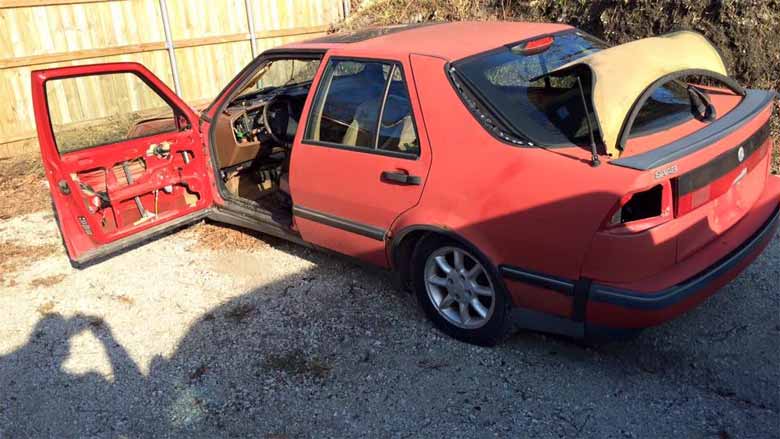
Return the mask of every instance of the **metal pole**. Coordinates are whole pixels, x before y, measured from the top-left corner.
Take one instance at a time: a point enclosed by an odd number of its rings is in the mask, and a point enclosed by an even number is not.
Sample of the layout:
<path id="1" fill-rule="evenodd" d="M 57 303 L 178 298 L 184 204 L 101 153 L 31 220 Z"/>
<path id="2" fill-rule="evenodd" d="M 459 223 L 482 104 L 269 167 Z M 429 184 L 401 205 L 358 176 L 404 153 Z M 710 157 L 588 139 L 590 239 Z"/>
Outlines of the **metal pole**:
<path id="1" fill-rule="evenodd" d="M 178 70 L 173 40 L 170 25 L 169 16 L 167 8 L 166 0 L 159 0 L 164 30 L 166 48 L 168 52 L 172 72 L 172 76 L 174 84 L 174 89 L 177 95 L 181 95 L 181 88 L 179 80 Z"/>
<path id="2" fill-rule="evenodd" d="M 351 12 L 350 10 L 351 8 L 351 0 L 343 0 L 343 5 L 344 17 L 345 19 L 348 18 Z"/>
<path id="3" fill-rule="evenodd" d="M 253 59 L 257 56 L 256 37 L 254 21 L 254 15 L 252 5 L 252 0 L 245 0 L 245 7 L 247 15 L 247 19 L 249 31 L 252 57 Z"/>

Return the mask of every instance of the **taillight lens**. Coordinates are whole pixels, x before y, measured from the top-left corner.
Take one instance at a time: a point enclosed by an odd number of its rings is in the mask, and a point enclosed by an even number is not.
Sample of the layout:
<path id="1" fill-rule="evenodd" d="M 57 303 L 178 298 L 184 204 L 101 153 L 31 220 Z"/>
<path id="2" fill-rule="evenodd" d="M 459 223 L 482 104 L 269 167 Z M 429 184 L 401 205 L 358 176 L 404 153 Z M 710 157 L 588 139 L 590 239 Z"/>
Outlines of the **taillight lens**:
<path id="1" fill-rule="evenodd" d="M 725 171 L 721 162 L 725 161 L 728 166 L 729 162 L 724 159 L 737 156 L 730 152 L 714 160 L 707 165 L 692 171 L 687 174 L 677 178 L 677 189 L 676 216 L 679 217 L 721 196 L 727 192 L 744 177 L 755 169 L 767 155 L 771 144 L 771 139 L 769 139 L 753 153 L 740 164 Z"/>
<path id="2" fill-rule="evenodd" d="M 605 221 L 604 228 L 616 231 L 623 231 L 633 233 L 645 230 L 666 222 L 673 218 L 672 190 L 669 181 L 665 181 L 646 190 L 624 195 Z"/>

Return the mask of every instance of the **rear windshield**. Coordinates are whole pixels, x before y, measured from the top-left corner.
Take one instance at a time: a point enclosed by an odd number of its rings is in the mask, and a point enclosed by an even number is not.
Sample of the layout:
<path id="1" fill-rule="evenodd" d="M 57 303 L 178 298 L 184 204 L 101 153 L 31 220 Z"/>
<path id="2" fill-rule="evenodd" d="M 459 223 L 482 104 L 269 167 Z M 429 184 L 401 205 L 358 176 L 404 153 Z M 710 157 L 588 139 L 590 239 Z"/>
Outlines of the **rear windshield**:
<path id="1" fill-rule="evenodd" d="M 554 40 L 551 46 L 538 54 L 523 54 L 524 43 L 514 46 L 507 46 L 454 63 L 456 73 L 487 107 L 511 132 L 538 144 L 552 146 L 588 143 L 588 127 L 575 73 L 568 76 L 542 77 L 547 73 L 574 60 L 608 47 L 606 43 L 581 31 L 569 31 L 553 35 Z M 679 124 L 692 118 L 691 107 L 685 85 L 679 82 L 670 82 L 655 91 L 638 114 L 630 134 L 634 136 L 645 134 Z M 595 134 L 598 138 L 598 129 L 590 102 L 591 83 L 588 71 L 581 71 L 576 73 L 581 79 Z"/>

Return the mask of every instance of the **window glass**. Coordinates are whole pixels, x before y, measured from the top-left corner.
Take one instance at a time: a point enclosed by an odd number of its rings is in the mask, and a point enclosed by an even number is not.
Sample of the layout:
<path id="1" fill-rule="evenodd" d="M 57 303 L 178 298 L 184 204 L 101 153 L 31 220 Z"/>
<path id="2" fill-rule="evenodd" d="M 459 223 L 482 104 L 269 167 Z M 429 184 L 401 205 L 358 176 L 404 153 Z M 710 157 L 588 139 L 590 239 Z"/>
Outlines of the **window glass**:
<path id="1" fill-rule="evenodd" d="M 310 83 L 316 74 L 321 61 L 318 59 L 277 59 L 268 62 L 258 69 L 243 91 L 237 95 L 237 98 L 269 89 L 281 87 L 286 87 L 303 84 Z"/>
<path id="2" fill-rule="evenodd" d="M 641 135 L 653 132 L 688 120 L 694 117 L 686 85 L 679 81 L 674 80 L 665 84 L 654 92 L 641 108 L 637 115 L 631 128 L 630 135 Z"/>
<path id="3" fill-rule="evenodd" d="M 385 88 L 391 67 L 388 63 L 335 60 L 330 62 L 322 80 L 314 104 L 314 110 L 306 134 L 307 140 L 357 147 L 374 148 L 379 115 Z"/>
<path id="4" fill-rule="evenodd" d="M 490 111 L 495 111 L 511 131 L 545 146 L 588 142 L 588 126 L 575 74 L 563 77 L 539 77 L 565 64 L 608 47 L 605 43 L 583 32 L 573 31 L 554 35 L 554 42 L 549 48 L 539 53 L 524 53 L 522 44 L 515 47 L 504 47 L 455 63 L 456 70 L 473 90 L 477 92 L 484 102 L 490 103 Z M 633 129 L 633 133 L 673 126 L 691 118 L 690 106 L 677 85 L 670 83 L 657 90 L 639 115 Z M 586 99 L 590 103 L 591 79 L 586 68 L 580 75 Z M 599 126 L 591 121 L 596 132 Z M 592 107 L 589 112 L 594 117 Z"/>
<path id="5" fill-rule="evenodd" d="M 52 128 L 58 150 L 62 153 L 95 146 L 119 142 L 134 138 L 144 137 L 176 130 L 173 109 L 151 88 L 140 78 L 132 73 L 115 73 L 109 74 L 57 79 L 46 82 L 46 90 Z"/>
<path id="6" fill-rule="evenodd" d="M 400 67 L 394 68 L 394 70 L 382 116 L 378 142 L 378 149 L 399 152 L 418 154 L 419 150 L 418 139 L 413 121 L 411 105 L 407 87 L 403 80 Z"/>

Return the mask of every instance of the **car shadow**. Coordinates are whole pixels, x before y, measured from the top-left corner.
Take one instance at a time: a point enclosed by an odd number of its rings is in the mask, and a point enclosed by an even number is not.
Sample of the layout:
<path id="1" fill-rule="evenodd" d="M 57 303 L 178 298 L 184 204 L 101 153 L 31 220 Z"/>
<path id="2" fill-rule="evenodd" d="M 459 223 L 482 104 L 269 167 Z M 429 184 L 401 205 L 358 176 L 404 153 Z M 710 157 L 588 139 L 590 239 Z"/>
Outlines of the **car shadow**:
<path id="1" fill-rule="evenodd" d="M 67 318 L 54 313 L 41 317 L 25 344 L 0 358 L 0 437 L 300 437 L 435 436 L 452 433 L 479 435 L 489 431 L 500 435 L 615 436 L 626 430 L 638 434 L 659 415 L 645 406 L 658 399 L 687 409 L 667 413 L 668 428 L 658 425 L 657 437 L 691 424 L 688 409 L 717 411 L 738 432 L 774 433 L 770 418 L 778 411 L 778 398 L 770 392 L 740 388 L 745 377 L 718 373 L 721 359 L 747 353 L 746 376 L 757 375 L 765 387 L 777 386 L 777 374 L 762 367 L 771 338 L 748 344 L 702 345 L 693 341 L 691 323 L 701 324 L 716 314 L 730 315 L 734 322 L 765 313 L 765 305 L 719 299 L 718 310 L 698 311 L 631 341 L 597 346 L 584 346 L 565 338 L 521 331 L 494 349 L 466 345 L 442 335 L 430 325 L 410 295 L 396 287 L 385 272 L 271 239 L 270 245 L 313 262 L 312 267 L 254 287 L 236 298 L 208 311 L 192 324 L 169 357 L 155 357 L 145 373 L 118 341 L 107 319 L 86 314 Z M 73 337 L 88 332 L 101 343 L 111 367 L 111 374 L 73 373 L 65 367 Z M 534 210 L 492 220 L 495 227 L 535 223 L 550 214 L 579 209 L 583 200 L 566 200 Z M 771 288 L 772 277 L 763 277 L 755 293 Z M 553 257 L 554 248 L 536 250 L 536 256 Z M 739 410 L 753 410 L 749 421 Z M 444 416 L 451 421 L 443 426 L 437 421 Z M 522 244 L 514 237 L 507 245 Z"/>

